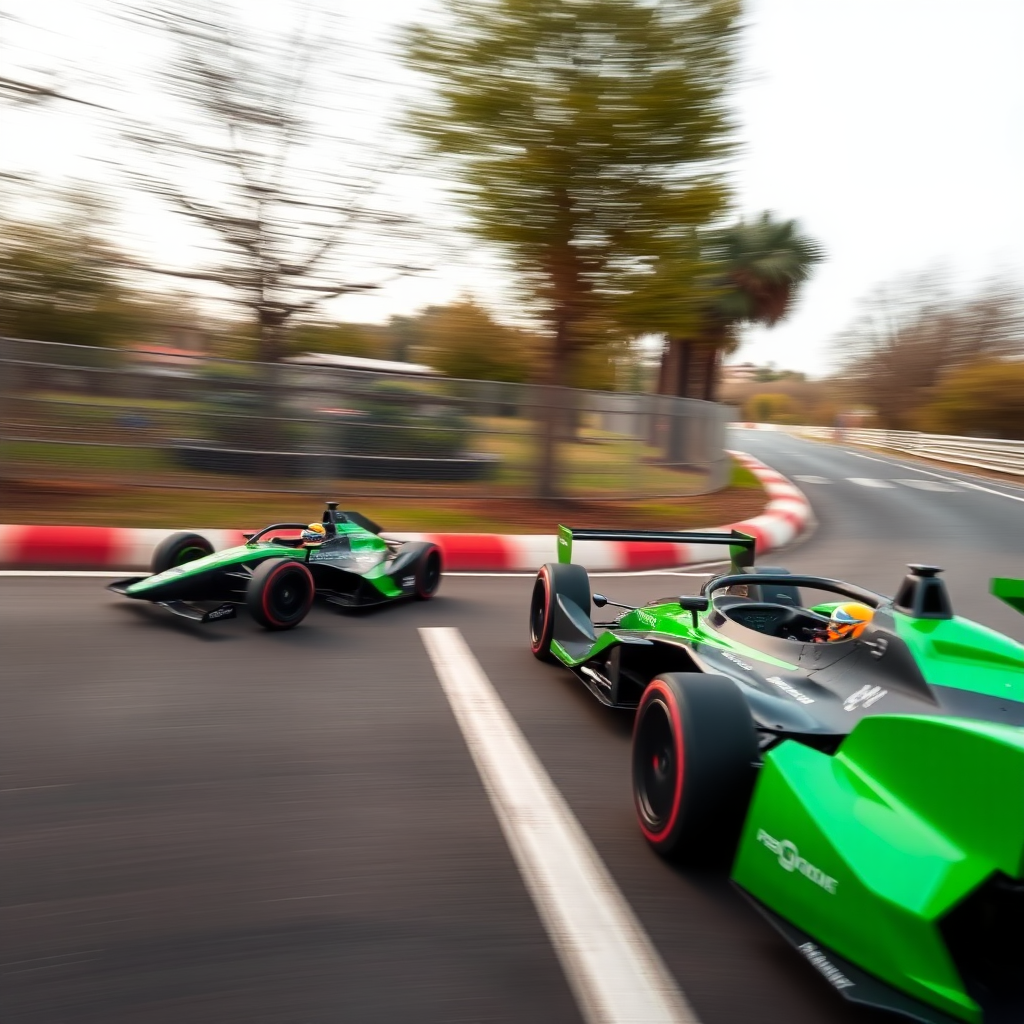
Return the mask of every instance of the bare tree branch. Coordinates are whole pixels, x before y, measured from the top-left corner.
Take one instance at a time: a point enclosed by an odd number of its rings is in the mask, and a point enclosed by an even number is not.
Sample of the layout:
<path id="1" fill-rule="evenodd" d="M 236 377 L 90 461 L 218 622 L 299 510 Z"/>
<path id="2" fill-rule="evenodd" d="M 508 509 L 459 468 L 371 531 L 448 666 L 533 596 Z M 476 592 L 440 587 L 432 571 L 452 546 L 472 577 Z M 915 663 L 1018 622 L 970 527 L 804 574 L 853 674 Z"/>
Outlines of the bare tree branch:
<path id="1" fill-rule="evenodd" d="M 0 94 L 12 100 L 12 102 L 24 104 L 42 103 L 51 100 L 56 100 L 108 111 L 112 108 L 95 102 L 72 96 L 53 86 L 41 85 L 0 76 Z"/>
<path id="2" fill-rule="evenodd" d="M 278 34 L 262 33 L 224 7 L 197 10 L 180 0 L 165 0 L 154 8 L 130 9 L 128 19 L 157 33 L 170 44 L 171 56 L 158 77 L 162 92 L 174 104 L 177 115 L 122 125 L 121 133 L 140 157 L 124 170 L 129 181 L 199 227 L 214 244 L 212 265 L 176 270 L 160 266 L 148 267 L 153 273 L 221 285 L 236 303 L 249 311 L 259 328 L 261 360 L 274 361 L 283 354 L 282 330 L 293 317 L 331 299 L 382 288 L 389 279 L 365 271 L 375 261 L 396 278 L 419 270 L 409 260 L 394 260 L 396 234 L 409 228 L 409 219 L 377 198 L 392 167 L 368 174 L 352 160 L 353 146 L 334 127 L 342 118 L 325 116 L 326 105 L 341 93 L 324 87 L 328 76 L 336 73 L 338 43 L 330 8 L 304 2 L 297 17 Z M 370 260 L 373 239 L 383 240 L 383 231 L 390 236 Z"/>

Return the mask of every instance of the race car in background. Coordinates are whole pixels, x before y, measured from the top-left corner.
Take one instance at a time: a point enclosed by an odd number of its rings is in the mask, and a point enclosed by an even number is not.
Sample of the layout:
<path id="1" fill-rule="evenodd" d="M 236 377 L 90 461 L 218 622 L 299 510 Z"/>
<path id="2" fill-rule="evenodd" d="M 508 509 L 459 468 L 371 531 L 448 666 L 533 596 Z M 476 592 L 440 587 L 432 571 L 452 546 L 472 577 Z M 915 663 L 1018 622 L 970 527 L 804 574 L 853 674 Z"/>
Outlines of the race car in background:
<path id="1" fill-rule="evenodd" d="M 569 668 L 597 699 L 610 707 L 635 709 L 631 784 L 640 828 L 648 843 L 666 858 L 696 861 L 725 857 L 737 887 L 843 997 L 933 1024 L 961 1021 L 1020 1024 L 1024 1015 L 1024 645 L 955 614 L 939 568 L 912 564 L 894 599 L 839 580 L 754 566 L 754 539 L 742 535 L 576 530 L 559 527 L 559 561 L 540 568 L 529 607 L 532 652 Z M 641 608 L 592 594 L 586 569 L 570 561 L 574 539 L 728 544 L 732 569 L 705 582 L 698 595 L 655 599 Z M 853 601 L 868 612 L 860 634 L 829 640 L 834 609 Z M 996 579 L 992 592 L 1024 612 L 1024 580 Z M 612 621 L 594 622 L 591 606 L 619 609 Z"/>
<path id="2" fill-rule="evenodd" d="M 411 597 L 427 601 L 437 592 L 442 572 L 441 552 L 435 544 L 415 541 L 401 542 L 383 539 L 379 525 L 353 511 L 339 511 L 337 502 L 328 502 L 320 524 L 278 523 L 246 536 L 246 544 L 215 552 L 207 539 L 195 533 L 177 533 L 166 538 L 153 552 L 152 575 L 130 578 L 110 584 L 108 589 L 131 598 L 153 602 L 197 623 L 234 617 L 242 604 L 259 624 L 270 630 L 289 630 L 303 620 L 318 595 L 328 603 L 345 608 L 369 606 Z M 298 530 L 317 537 L 304 541 Z"/>

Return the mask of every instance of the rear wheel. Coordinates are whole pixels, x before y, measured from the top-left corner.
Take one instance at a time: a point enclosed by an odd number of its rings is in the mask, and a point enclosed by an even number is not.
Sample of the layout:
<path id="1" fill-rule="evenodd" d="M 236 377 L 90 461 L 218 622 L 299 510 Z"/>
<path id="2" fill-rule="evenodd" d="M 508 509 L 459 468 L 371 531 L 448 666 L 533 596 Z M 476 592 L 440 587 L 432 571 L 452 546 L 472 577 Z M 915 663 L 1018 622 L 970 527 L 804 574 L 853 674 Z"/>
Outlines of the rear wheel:
<path id="1" fill-rule="evenodd" d="M 429 600 L 436 594 L 441 580 L 442 562 L 440 549 L 431 544 L 420 556 L 416 564 L 415 577 L 415 597 L 421 600 Z"/>
<path id="2" fill-rule="evenodd" d="M 553 636 L 557 596 L 561 595 L 574 603 L 589 616 L 591 607 L 591 594 L 588 574 L 583 566 L 572 563 L 549 563 L 542 566 L 538 573 L 531 598 L 530 619 L 531 651 L 540 660 L 554 661 L 550 646 Z"/>
<path id="3" fill-rule="evenodd" d="M 315 594 L 315 584 L 311 573 L 304 563 L 292 559 L 282 558 L 264 561 L 258 566 L 248 584 L 246 592 L 246 603 L 251 615 L 261 625 L 270 630 L 284 630 L 292 628 L 304 619 L 312 605 Z"/>
<path id="4" fill-rule="evenodd" d="M 181 532 L 168 536 L 158 544 L 153 554 L 151 566 L 153 574 L 160 574 L 170 569 L 213 553 L 213 545 L 204 537 L 195 533 Z"/>
<path id="5" fill-rule="evenodd" d="M 726 677 L 689 673 L 665 673 L 654 678 L 646 688 L 636 712 L 632 749 L 632 772 L 634 801 L 641 830 L 650 845 L 666 858 L 708 862 L 731 858 L 751 793 L 758 749 L 755 730 L 747 704 L 735 683 Z"/>

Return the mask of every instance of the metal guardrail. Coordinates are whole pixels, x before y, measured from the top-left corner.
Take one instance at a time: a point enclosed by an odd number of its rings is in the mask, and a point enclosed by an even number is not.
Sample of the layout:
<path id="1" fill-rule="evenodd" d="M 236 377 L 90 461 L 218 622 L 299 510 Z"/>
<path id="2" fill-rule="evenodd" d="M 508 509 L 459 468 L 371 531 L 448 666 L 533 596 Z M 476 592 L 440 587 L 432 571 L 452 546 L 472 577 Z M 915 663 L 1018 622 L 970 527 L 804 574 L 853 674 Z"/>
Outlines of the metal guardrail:
<path id="1" fill-rule="evenodd" d="M 1024 441 L 1008 439 L 988 439 L 932 434 L 910 431 L 814 427 L 789 427 L 784 429 L 808 437 L 856 444 L 908 454 L 926 459 L 1024 477 Z"/>
<path id="2" fill-rule="evenodd" d="M 682 496 L 717 490 L 728 483 L 732 465 L 724 449 L 729 407 L 672 397 L 497 383 L 291 363 L 267 365 L 184 353 L 107 349 L 0 338 L 0 481 L 7 492 L 61 482 L 104 486 L 303 493 L 406 498 L 459 495 L 475 501 L 533 497 L 541 445 L 551 433 L 558 437 L 561 492 L 568 498 L 600 501 Z"/>

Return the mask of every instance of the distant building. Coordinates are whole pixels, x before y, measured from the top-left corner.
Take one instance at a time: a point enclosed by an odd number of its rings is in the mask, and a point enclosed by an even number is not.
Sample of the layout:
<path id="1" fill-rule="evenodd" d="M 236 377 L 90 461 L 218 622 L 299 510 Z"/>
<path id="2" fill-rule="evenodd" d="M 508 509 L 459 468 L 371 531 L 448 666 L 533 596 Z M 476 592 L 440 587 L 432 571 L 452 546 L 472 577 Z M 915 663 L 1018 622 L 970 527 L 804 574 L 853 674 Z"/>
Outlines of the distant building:
<path id="1" fill-rule="evenodd" d="M 207 338 L 203 331 L 185 324 L 170 324 L 163 328 L 159 343 L 142 343 L 126 346 L 129 362 L 147 372 L 170 376 L 192 376 L 194 370 L 205 362 L 207 355 Z"/>
<path id="2" fill-rule="evenodd" d="M 189 377 L 206 362 L 207 357 L 196 350 L 160 345 L 146 345 L 127 349 L 129 361 L 144 372 L 165 376 L 174 376 Z"/>
<path id="3" fill-rule="evenodd" d="M 291 364 L 328 367 L 333 368 L 417 376 L 436 376 L 438 371 L 427 365 L 408 362 L 375 359 L 355 356 L 307 352 L 296 356 L 288 357 L 282 361 Z"/>
<path id="4" fill-rule="evenodd" d="M 720 376 L 721 383 L 725 385 L 743 383 L 756 380 L 764 368 L 759 367 L 752 363 L 747 362 L 738 364 L 726 364 L 721 367 Z"/>

